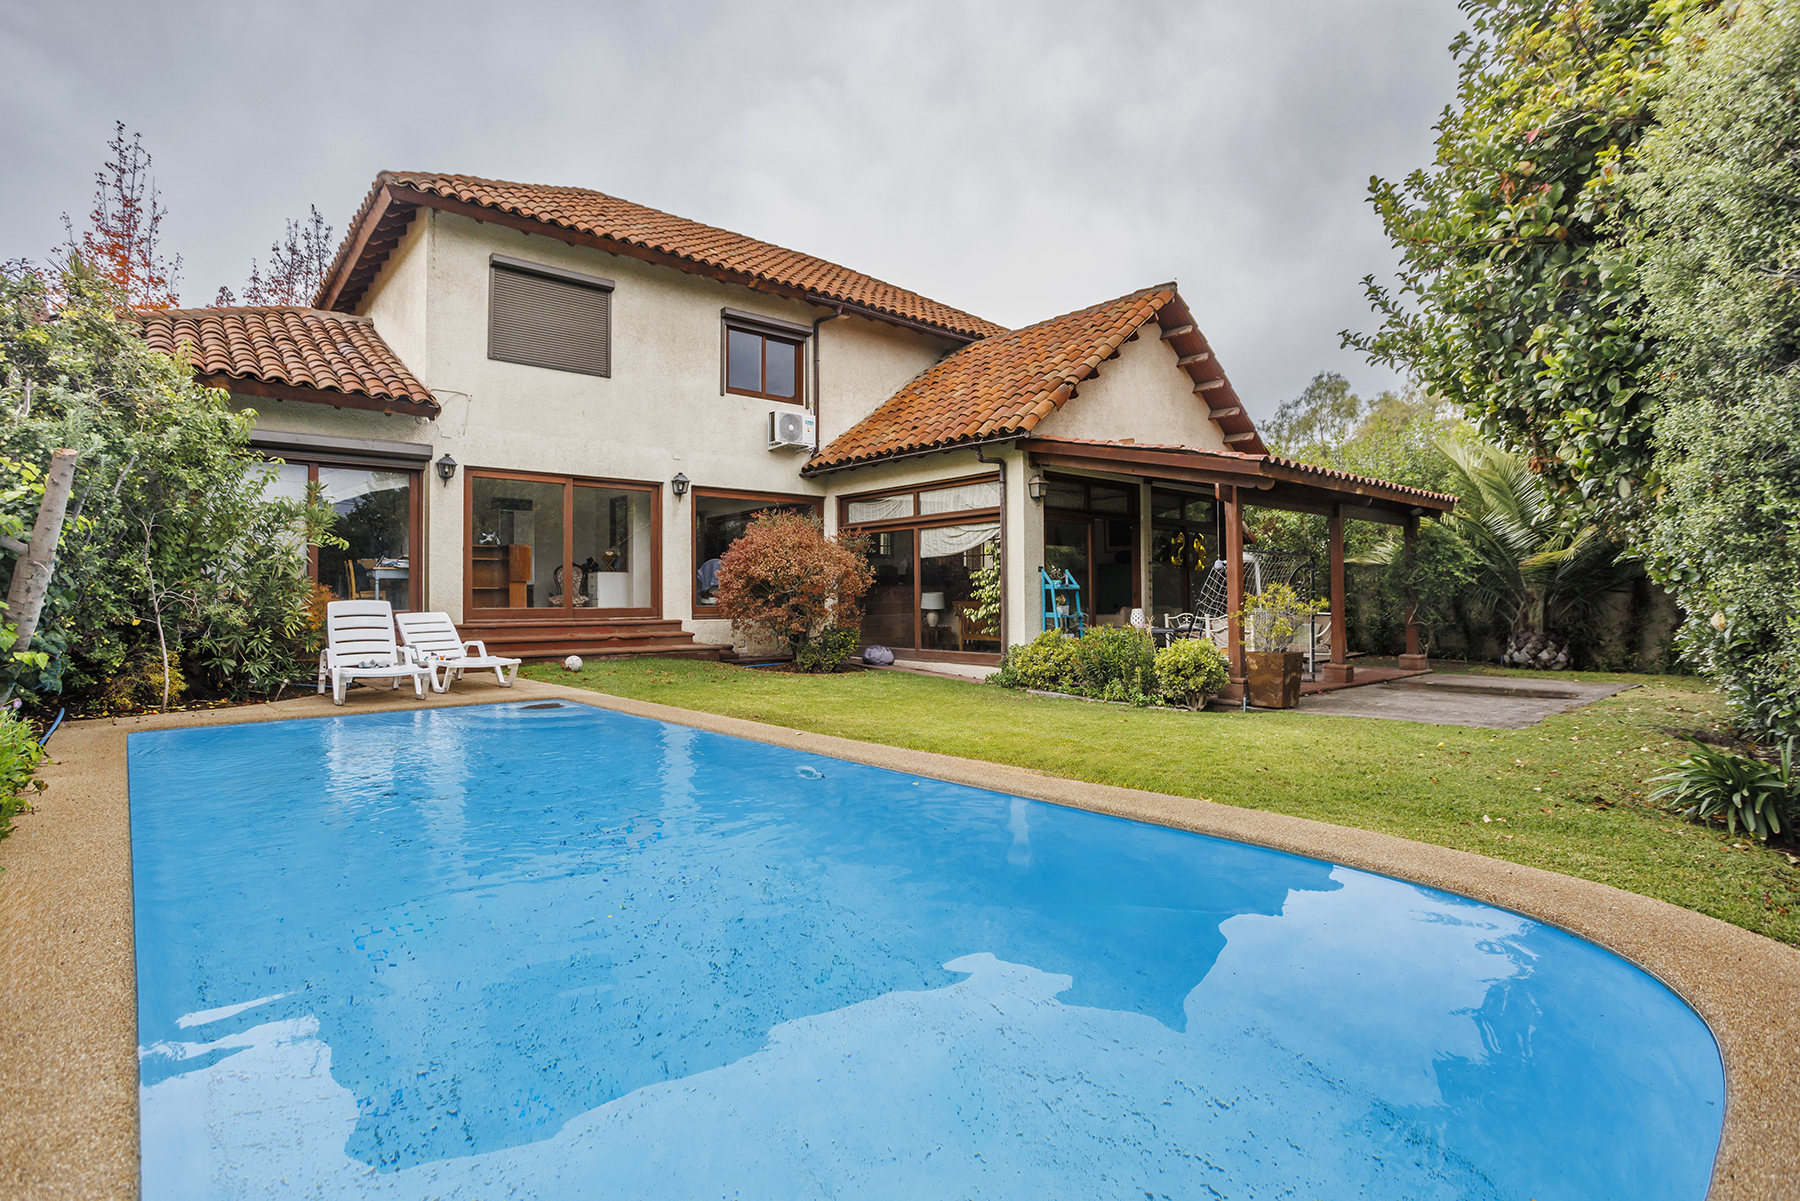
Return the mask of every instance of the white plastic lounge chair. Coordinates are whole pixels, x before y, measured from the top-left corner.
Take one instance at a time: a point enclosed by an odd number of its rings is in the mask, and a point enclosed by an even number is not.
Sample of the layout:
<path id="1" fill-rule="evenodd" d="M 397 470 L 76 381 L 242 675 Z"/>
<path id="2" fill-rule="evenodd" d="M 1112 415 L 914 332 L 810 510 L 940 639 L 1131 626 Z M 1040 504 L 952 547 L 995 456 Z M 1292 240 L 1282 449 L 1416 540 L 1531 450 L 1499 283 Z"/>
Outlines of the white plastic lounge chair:
<path id="1" fill-rule="evenodd" d="M 403 679 L 412 679 L 416 695 L 423 699 L 425 682 L 431 677 L 430 669 L 415 663 L 412 654 L 396 642 L 392 606 L 386 601 L 354 600 L 328 602 L 326 626 L 327 644 L 320 654 L 318 692 L 323 694 L 329 681 L 335 705 L 343 706 L 347 684 L 356 679 L 388 679 L 395 690 Z"/>
<path id="2" fill-rule="evenodd" d="M 512 687 L 521 659 L 488 655 L 483 641 L 463 641 L 451 618 L 445 612 L 409 612 L 397 615 L 401 637 L 407 648 L 429 669 L 432 689 L 441 694 L 467 670 L 493 670 L 501 687 Z"/>

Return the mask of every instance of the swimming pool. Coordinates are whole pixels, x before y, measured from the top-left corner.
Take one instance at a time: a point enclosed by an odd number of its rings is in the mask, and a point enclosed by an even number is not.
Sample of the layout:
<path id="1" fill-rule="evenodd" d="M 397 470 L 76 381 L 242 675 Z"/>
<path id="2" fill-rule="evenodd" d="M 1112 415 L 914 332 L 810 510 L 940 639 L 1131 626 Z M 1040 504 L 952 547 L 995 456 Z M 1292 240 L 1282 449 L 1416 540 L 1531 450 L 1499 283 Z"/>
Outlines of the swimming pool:
<path id="1" fill-rule="evenodd" d="M 1660 983 L 1613 955 L 1558 930 L 1464 898 L 1313 860 L 579 706 L 507 704 L 132 734 L 130 764 L 145 1196 L 923 1197 L 1702 1198 L 1725 1107 L 1719 1052 L 1701 1020 Z"/>

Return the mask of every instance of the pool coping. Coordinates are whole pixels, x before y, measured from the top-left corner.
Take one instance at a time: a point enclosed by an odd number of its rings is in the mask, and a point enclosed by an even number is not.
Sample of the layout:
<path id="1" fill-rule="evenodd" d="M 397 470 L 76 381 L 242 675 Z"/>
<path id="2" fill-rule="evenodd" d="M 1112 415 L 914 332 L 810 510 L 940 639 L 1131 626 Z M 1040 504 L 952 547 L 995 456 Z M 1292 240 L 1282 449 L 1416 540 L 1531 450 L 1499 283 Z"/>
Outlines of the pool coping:
<path id="1" fill-rule="evenodd" d="M 559 699 L 913 774 L 1263 846 L 1451 891 L 1559 926 L 1619 954 L 1663 981 L 1700 1013 L 1718 1041 L 1726 1069 L 1727 1111 L 1708 1201 L 1775 1201 L 1800 1195 L 1800 1125 L 1791 1120 L 1800 1107 L 1800 950 L 1678 906 L 1569 876 L 1387 835 L 1183 797 L 1065 779 L 1020 768 L 801 731 L 523 679 L 508 691 L 471 678 L 454 693 L 421 701 L 384 690 L 358 690 L 342 709 L 316 696 L 232 709 L 67 723 L 57 735 L 42 775 L 51 786 L 0 849 L 0 1095 L 0 1194 L 25 1198 L 127 1198 L 138 1194 L 137 1047 L 126 740 L 131 732 L 434 707 Z"/>

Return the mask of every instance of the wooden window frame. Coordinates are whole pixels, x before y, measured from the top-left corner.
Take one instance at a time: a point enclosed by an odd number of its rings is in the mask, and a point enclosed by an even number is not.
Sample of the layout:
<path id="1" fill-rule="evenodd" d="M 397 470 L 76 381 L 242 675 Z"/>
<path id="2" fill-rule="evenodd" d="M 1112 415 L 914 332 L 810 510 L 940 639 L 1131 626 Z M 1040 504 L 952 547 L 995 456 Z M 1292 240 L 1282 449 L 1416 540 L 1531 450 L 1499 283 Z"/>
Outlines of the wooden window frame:
<path id="1" fill-rule="evenodd" d="M 318 482 L 320 467 L 407 474 L 408 478 L 408 598 L 413 608 L 401 612 L 422 611 L 425 583 L 425 566 L 423 526 L 423 486 L 425 474 L 422 469 L 381 462 L 359 460 L 349 456 L 299 457 L 272 454 L 265 456 L 265 462 L 306 467 L 308 487 Z M 319 587 L 318 545 L 308 544 L 307 577 Z"/>
<path id="2" fill-rule="evenodd" d="M 1184 490 L 1152 483 L 1148 518 L 1151 550 L 1155 547 L 1156 531 L 1180 531 L 1185 537 L 1189 532 L 1205 530 L 1210 523 L 1190 520 L 1185 517 L 1159 518 L 1155 516 L 1156 493 L 1182 497 L 1184 511 L 1187 499 L 1206 500 L 1213 505 L 1210 531 L 1215 545 L 1222 550 L 1224 543 L 1223 512 L 1224 507 L 1215 492 Z M 1183 610 L 1191 613 L 1198 599 L 1192 593 L 1195 570 L 1186 571 L 1183 586 Z M 1197 566 L 1198 572 L 1203 575 L 1210 565 Z"/>
<path id="3" fill-rule="evenodd" d="M 692 613 L 694 620 L 724 620 L 720 618 L 703 615 L 702 610 L 714 607 L 701 605 L 698 572 L 701 563 L 699 537 L 701 524 L 698 500 L 703 499 L 749 500 L 766 502 L 768 507 L 784 506 L 809 508 L 823 525 L 825 497 L 694 486 L 690 492 L 690 533 L 691 561 L 690 580 Z"/>
<path id="4" fill-rule="evenodd" d="M 805 367 L 806 335 L 762 327 L 750 321 L 728 317 L 723 320 L 722 347 L 722 377 L 726 394 L 750 397 L 805 408 L 808 393 Z M 762 352 L 759 377 L 765 385 L 768 379 L 769 345 L 792 345 L 795 360 L 794 369 L 795 393 L 791 396 L 783 396 L 763 391 L 735 387 L 730 382 L 729 342 L 733 332 L 754 336 L 761 340 Z"/>
<path id="5" fill-rule="evenodd" d="M 1045 525 L 1054 520 L 1069 523 L 1085 523 L 1087 530 L 1087 579 L 1080 581 L 1084 601 L 1091 615 L 1094 592 L 1094 571 L 1097 565 L 1098 545 L 1095 536 L 1095 523 L 1104 520 L 1125 520 L 1133 522 L 1139 536 L 1132 541 L 1132 607 L 1144 607 L 1147 567 L 1143 546 L 1142 533 L 1147 516 L 1142 503 L 1141 487 L 1135 483 L 1056 473 L 1046 473 L 1047 477 L 1064 484 L 1079 484 L 1083 490 L 1083 508 L 1052 507 L 1046 497 L 1043 513 Z M 1092 489 L 1095 485 L 1126 491 L 1128 498 L 1127 510 L 1123 514 L 1098 511 L 1092 508 Z"/>
<path id="6" fill-rule="evenodd" d="M 474 467 L 464 469 L 463 558 L 463 609 L 465 623 L 493 620 L 596 623 L 614 620 L 639 620 L 662 617 L 662 485 L 654 482 L 519 471 L 497 468 Z M 573 606 L 574 589 L 565 587 L 561 607 L 502 608 L 473 606 L 474 485 L 477 478 L 559 485 L 563 486 L 563 561 L 566 579 L 574 561 L 574 487 L 583 486 L 647 492 L 650 496 L 651 602 L 647 607 L 627 609 L 599 609 Z"/>
<path id="7" fill-rule="evenodd" d="M 491 254 L 490 263 L 487 314 L 487 358 L 492 361 L 600 378 L 611 378 L 613 361 L 611 336 L 614 323 L 612 299 L 616 289 L 614 280 L 499 254 Z M 515 274 L 530 275 L 571 286 L 585 288 L 602 293 L 607 297 L 603 336 L 606 364 L 602 371 L 556 365 L 533 360 L 495 354 L 494 337 L 497 291 L 494 285 L 495 276 L 498 271 L 509 271 Z"/>

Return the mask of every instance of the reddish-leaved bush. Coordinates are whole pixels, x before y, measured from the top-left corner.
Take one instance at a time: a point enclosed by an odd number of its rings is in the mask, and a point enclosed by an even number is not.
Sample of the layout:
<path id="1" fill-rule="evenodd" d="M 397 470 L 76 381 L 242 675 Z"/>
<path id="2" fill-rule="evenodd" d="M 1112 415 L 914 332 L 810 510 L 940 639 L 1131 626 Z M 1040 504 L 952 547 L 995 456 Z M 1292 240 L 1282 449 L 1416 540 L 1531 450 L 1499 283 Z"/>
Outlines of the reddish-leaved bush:
<path id="1" fill-rule="evenodd" d="M 743 634 L 776 639 L 799 656 L 809 642 L 834 628 L 854 630 L 860 621 L 862 599 L 875 580 L 862 538 L 853 535 L 828 539 L 817 520 L 793 513 L 771 512 L 758 516 L 722 557 L 717 588 L 718 612 Z"/>

